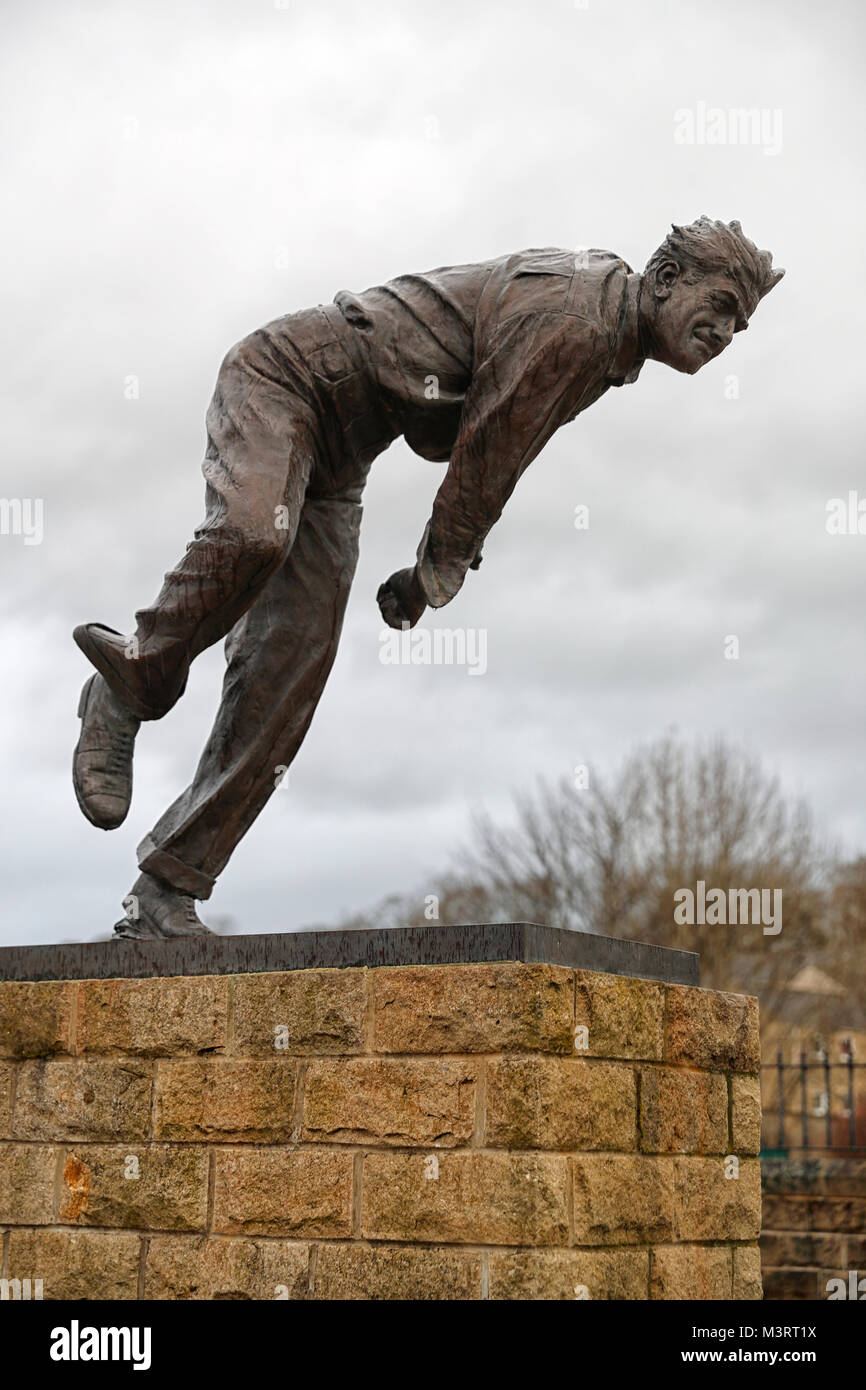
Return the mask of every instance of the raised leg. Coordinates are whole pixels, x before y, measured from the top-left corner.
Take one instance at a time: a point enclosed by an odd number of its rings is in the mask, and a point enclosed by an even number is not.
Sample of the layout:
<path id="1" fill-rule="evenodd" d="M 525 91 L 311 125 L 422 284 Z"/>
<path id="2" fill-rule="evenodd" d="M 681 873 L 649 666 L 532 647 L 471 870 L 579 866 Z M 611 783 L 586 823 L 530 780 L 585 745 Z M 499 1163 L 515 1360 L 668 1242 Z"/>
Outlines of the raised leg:
<path id="1" fill-rule="evenodd" d="M 185 687 L 190 663 L 198 653 L 227 635 L 284 560 L 292 544 L 304 497 L 317 457 L 316 418 L 308 400 L 267 376 L 269 339 L 255 333 L 232 350 L 223 363 L 207 417 L 208 442 L 203 471 L 206 481 L 206 517 L 178 565 L 168 573 L 155 603 L 137 613 L 137 632 L 129 638 L 99 624 L 87 624 L 75 630 L 76 641 L 122 703 L 140 719 L 160 718 L 173 706 Z"/>
<path id="2" fill-rule="evenodd" d="M 161 717 L 176 702 L 185 687 L 190 664 L 198 653 L 228 633 L 283 562 L 293 542 L 310 477 L 320 456 L 316 420 L 300 376 L 293 391 L 266 376 L 269 339 L 256 333 L 232 350 L 223 364 L 208 415 L 208 447 L 203 469 L 206 480 L 206 518 L 179 564 L 167 576 L 154 605 L 137 613 L 137 633 L 128 638 L 98 623 L 77 627 L 74 637 L 99 673 L 86 684 L 78 710 L 83 723 L 73 762 L 73 780 L 80 809 L 94 825 L 111 830 L 124 821 L 131 801 L 134 742 L 141 720 Z"/>

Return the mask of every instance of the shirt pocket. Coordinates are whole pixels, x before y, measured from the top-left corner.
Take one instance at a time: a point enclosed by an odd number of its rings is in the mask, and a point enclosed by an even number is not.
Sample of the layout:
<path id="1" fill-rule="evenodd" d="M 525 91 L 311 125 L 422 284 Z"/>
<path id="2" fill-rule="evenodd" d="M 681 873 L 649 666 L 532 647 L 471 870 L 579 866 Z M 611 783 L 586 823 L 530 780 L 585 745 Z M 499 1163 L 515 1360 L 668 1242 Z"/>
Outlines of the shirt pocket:
<path id="1" fill-rule="evenodd" d="M 571 284 L 572 276 L 568 272 L 549 267 L 530 267 L 518 270 L 508 284 L 501 299 L 501 317 L 513 314 L 527 314 L 535 312 L 564 312 Z"/>

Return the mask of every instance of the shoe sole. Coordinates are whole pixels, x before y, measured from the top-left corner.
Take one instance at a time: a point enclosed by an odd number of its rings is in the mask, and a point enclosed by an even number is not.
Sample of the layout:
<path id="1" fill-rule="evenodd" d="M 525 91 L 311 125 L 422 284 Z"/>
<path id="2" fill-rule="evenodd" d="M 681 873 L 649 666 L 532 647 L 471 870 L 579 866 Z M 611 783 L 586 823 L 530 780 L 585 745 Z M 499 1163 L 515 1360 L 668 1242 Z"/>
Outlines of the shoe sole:
<path id="1" fill-rule="evenodd" d="M 117 670 L 110 662 L 92 633 L 91 627 L 106 632 L 114 636 L 122 636 L 101 624 L 82 624 L 73 629 L 73 638 L 80 649 L 119 700 L 137 717 L 142 720 L 154 718 L 152 710 L 139 701 L 132 690 L 121 680 Z"/>
<path id="2" fill-rule="evenodd" d="M 87 820 L 96 827 L 107 831 L 118 828 L 128 816 L 129 804 L 120 819 L 103 820 L 97 819 L 88 805 L 79 782 L 77 769 L 78 755 L 84 731 L 84 721 L 95 681 L 100 678 L 97 674 L 88 679 L 81 691 L 77 713 L 82 722 L 82 729 L 73 756 L 73 786 L 78 806 Z"/>
<path id="3" fill-rule="evenodd" d="M 202 930 L 186 932 L 171 932 L 167 933 L 160 930 L 151 923 L 141 920 L 131 921 L 125 918 L 117 922 L 113 929 L 114 935 L 111 939 L 140 940 L 194 940 L 215 935 L 213 931 L 202 924 Z"/>

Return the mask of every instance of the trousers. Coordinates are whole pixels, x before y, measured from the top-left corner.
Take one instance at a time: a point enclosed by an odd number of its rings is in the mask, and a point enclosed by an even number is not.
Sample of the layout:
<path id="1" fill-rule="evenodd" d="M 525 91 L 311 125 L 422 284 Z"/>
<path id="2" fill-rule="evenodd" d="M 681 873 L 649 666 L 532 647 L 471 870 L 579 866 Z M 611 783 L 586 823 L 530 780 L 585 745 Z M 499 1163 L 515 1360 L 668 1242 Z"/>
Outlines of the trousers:
<path id="1" fill-rule="evenodd" d="M 207 417 L 206 514 L 182 560 L 167 576 L 154 605 L 137 613 L 136 641 L 142 668 L 147 670 L 155 718 L 169 710 L 183 691 L 192 659 L 224 636 L 227 666 L 216 720 L 192 780 L 138 846 L 139 867 L 199 899 L 207 899 L 234 849 L 274 792 L 303 741 L 333 665 L 358 555 L 362 492 L 371 461 L 398 432 L 384 414 L 353 331 L 334 306 L 321 306 L 273 321 L 234 347 L 222 364 Z"/>

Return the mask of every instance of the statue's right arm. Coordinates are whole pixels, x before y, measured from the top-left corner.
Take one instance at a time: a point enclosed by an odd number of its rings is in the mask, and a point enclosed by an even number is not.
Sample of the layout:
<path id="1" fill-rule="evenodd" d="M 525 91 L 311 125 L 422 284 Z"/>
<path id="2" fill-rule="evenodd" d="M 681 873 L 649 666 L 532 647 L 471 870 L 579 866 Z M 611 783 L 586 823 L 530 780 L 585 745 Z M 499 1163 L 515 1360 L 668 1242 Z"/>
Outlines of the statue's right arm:
<path id="1" fill-rule="evenodd" d="M 442 607 L 460 590 L 467 570 L 476 566 L 485 538 L 498 519 L 520 476 L 560 426 L 573 418 L 585 390 L 607 352 L 598 330 L 585 320 L 557 312 L 515 314 L 501 323 L 484 349 L 465 398 L 460 427 L 448 469 L 434 501 L 432 513 L 418 550 L 417 572 L 428 605 Z"/>

